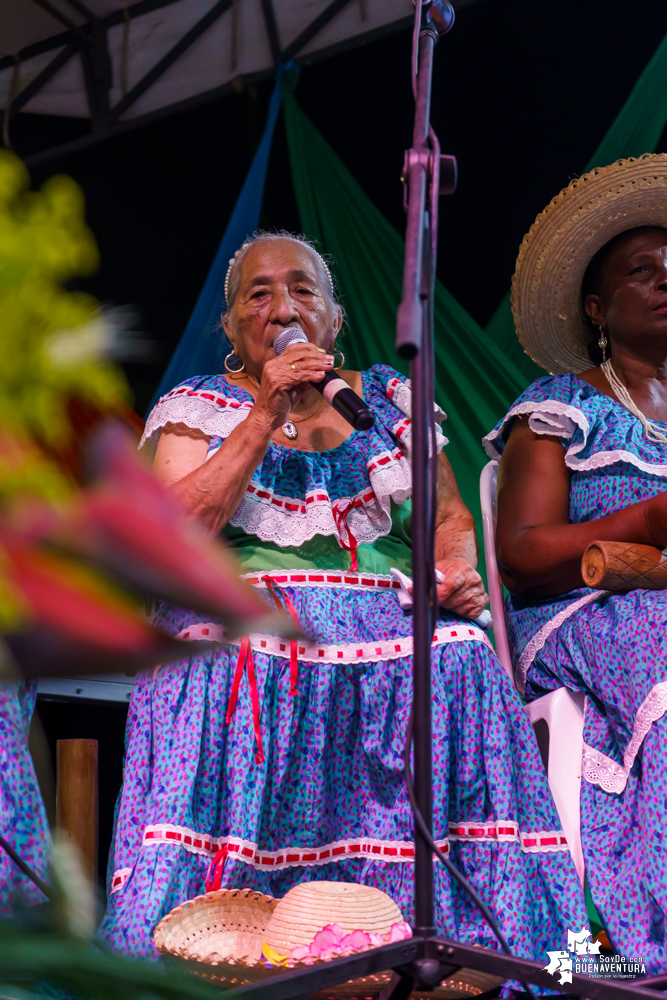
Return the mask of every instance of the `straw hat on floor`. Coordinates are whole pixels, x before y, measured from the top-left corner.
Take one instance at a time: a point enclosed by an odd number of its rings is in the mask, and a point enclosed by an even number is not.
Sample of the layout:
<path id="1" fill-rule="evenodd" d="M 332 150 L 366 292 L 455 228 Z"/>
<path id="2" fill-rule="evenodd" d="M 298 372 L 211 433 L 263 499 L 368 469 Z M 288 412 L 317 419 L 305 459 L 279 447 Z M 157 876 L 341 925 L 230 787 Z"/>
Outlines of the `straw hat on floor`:
<path id="1" fill-rule="evenodd" d="M 536 363 L 552 374 L 578 373 L 593 367 L 586 347 L 593 338 L 581 302 L 582 278 L 593 256 L 610 240 L 624 231 L 645 226 L 667 227 L 667 154 L 646 154 L 636 159 L 620 160 L 606 167 L 598 168 L 574 180 L 556 196 L 537 217 L 521 246 L 512 283 L 512 307 L 519 342 Z"/>
<path id="2" fill-rule="evenodd" d="M 263 941 L 269 921 L 278 903 L 275 898 L 247 889 L 216 890 L 196 897 L 173 909 L 154 929 L 154 942 L 159 951 L 186 959 L 214 965 L 221 963 L 240 964 L 252 967 L 260 961 Z"/>
<path id="3" fill-rule="evenodd" d="M 158 924 L 154 933 L 155 946 L 164 954 L 186 960 L 190 969 L 199 976 L 229 986 L 238 986 L 284 973 L 288 968 L 298 968 L 365 950 L 386 942 L 412 936 L 395 902 L 381 890 L 355 883 L 312 881 L 296 885 L 280 901 L 250 889 L 218 890 L 197 897 L 177 907 Z M 476 996 L 500 984 L 503 980 L 470 970 L 460 970 L 427 996 L 443 1000 Z M 367 1000 L 377 996 L 390 980 L 390 973 L 379 973 L 342 984 L 334 989 L 311 994 L 321 1000 L 336 996 L 336 1000 Z M 415 1000 L 426 995 L 414 993 Z"/>

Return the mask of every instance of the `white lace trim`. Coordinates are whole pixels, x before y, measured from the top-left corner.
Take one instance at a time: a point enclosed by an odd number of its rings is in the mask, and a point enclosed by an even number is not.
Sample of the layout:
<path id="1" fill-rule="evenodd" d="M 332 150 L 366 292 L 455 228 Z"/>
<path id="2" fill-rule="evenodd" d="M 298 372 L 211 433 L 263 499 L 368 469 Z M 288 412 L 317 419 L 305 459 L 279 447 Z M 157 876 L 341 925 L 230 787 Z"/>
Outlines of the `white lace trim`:
<path id="1" fill-rule="evenodd" d="M 411 496 L 411 471 L 409 457 L 411 442 L 410 419 L 404 418 L 393 425 L 393 432 L 402 446 L 376 454 L 366 463 L 370 486 L 353 497 L 332 500 L 325 489 L 311 489 L 304 499 L 284 497 L 252 480 L 230 521 L 233 526 L 282 547 L 300 546 L 318 535 L 341 537 L 335 516 L 339 510 L 345 511 L 345 524 L 358 544 L 369 544 L 391 531 L 391 501 L 403 504 Z M 161 430 L 167 423 L 180 423 L 201 431 L 208 436 L 226 438 L 236 426 L 245 419 L 254 405 L 250 402 L 240 402 L 214 390 L 195 390 L 188 386 L 181 386 L 162 397 L 149 416 L 140 447 L 155 448 Z M 411 408 L 411 391 L 409 385 L 393 377 L 387 384 L 386 393 L 392 404 L 408 415 Z M 438 452 L 448 442 L 442 432 L 436 429 Z M 436 420 L 446 419 L 444 412 L 436 405 Z"/>
<path id="2" fill-rule="evenodd" d="M 131 868 L 122 868 L 114 872 L 111 883 L 110 892 L 112 894 L 123 888 L 132 873 L 133 869 Z"/>
<path id="3" fill-rule="evenodd" d="M 604 791 L 619 794 L 624 791 L 630 773 L 640 748 L 653 723 L 662 717 L 667 711 L 667 680 L 653 686 L 636 712 L 632 735 L 623 755 L 623 765 L 619 764 L 608 756 L 584 743 L 582 758 L 582 776 L 590 783 L 599 785 Z"/>
<path id="4" fill-rule="evenodd" d="M 637 710 L 632 735 L 623 755 L 623 765 L 619 764 L 601 752 L 585 744 L 582 757 L 582 776 L 590 783 L 599 785 L 604 791 L 619 794 L 625 790 L 628 777 L 640 748 L 653 723 L 662 717 L 667 711 L 667 680 L 653 686 L 649 693 Z"/>
<path id="5" fill-rule="evenodd" d="M 542 626 L 538 632 L 528 641 L 520 656 L 515 669 L 515 676 L 517 688 L 521 694 L 525 694 L 526 676 L 529 668 L 540 649 L 542 649 L 550 635 L 555 631 L 568 619 L 581 608 L 609 592 L 602 590 L 595 590 L 569 605 Z"/>
<path id="6" fill-rule="evenodd" d="M 247 402 L 240 402 L 232 398 L 211 390 L 195 390 L 188 386 L 181 386 L 171 391 L 160 399 L 149 415 L 139 446 L 150 454 L 154 453 L 162 429 L 168 424 L 183 424 L 189 428 L 199 430 L 206 436 L 226 438 L 248 415 L 254 404 Z"/>
<path id="7" fill-rule="evenodd" d="M 561 437 L 570 441 L 577 426 L 581 428 L 585 439 L 581 443 L 570 447 L 565 454 L 565 464 L 574 471 L 586 471 L 602 468 L 622 462 L 630 464 L 650 475 L 667 478 L 667 463 L 652 463 L 646 462 L 633 453 L 624 449 L 616 449 L 597 452 L 585 459 L 577 458 L 578 454 L 585 448 L 590 427 L 588 419 L 580 409 L 556 400 L 525 401 L 512 408 L 503 420 L 502 425 L 483 438 L 483 444 L 488 456 L 494 459 L 500 459 L 501 453 L 494 443 L 510 419 L 517 416 L 529 414 L 529 426 L 534 433 Z"/>
<path id="8" fill-rule="evenodd" d="M 372 486 L 363 490 L 352 498 L 342 498 L 332 501 L 326 489 L 314 489 L 307 492 L 305 500 L 280 496 L 256 482 L 251 482 L 230 521 L 232 525 L 265 541 L 271 541 L 282 547 L 297 547 L 318 535 L 340 537 L 335 515 L 338 510 L 346 511 L 346 524 L 358 544 L 370 543 L 391 530 L 391 499 L 400 504 L 410 496 L 409 466 L 397 448 L 394 453 L 386 453 L 389 458 L 386 466 L 370 474 Z"/>
<path id="9" fill-rule="evenodd" d="M 606 792 L 616 794 L 622 793 L 626 787 L 629 770 L 612 759 L 584 742 L 582 754 L 582 778 L 591 784 L 598 785 Z"/>
<path id="10" fill-rule="evenodd" d="M 577 426 L 587 435 L 590 427 L 588 420 L 582 411 L 576 407 L 556 400 L 532 401 L 527 400 L 512 408 L 504 418 L 501 425 L 483 438 L 483 444 L 488 457 L 499 460 L 502 454 L 493 443 L 500 435 L 508 422 L 516 416 L 529 415 L 529 427 L 537 434 L 558 436 L 570 440 Z"/>
<path id="11" fill-rule="evenodd" d="M 661 477 L 667 477 L 667 464 L 654 464 L 646 462 L 633 453 L 622 449 L 598 452 L 585 459 L 576 459 L 569 451 L 565 457 L 566 465 L 575 471 L 584 471 L 601 468 L 621 462 L 629 463 L 650 475 Z"/>
<path id="12" fill-rule="evenodd" d="M 651 690 L 638 709 L 635 718 L 632 737 L 624 753 L 624 766 L 629 773 L 642 743 L 652 724 L 663 716 L 667 710 L 667 680 L 653 686 Z"/>
<path id="13" fill-rule="evenodd" d="M 414 863 L 414 843 L 409 841 L 393 841 L 362 837 L 345 839 L 316 847 L 287 847 L 274 851 L 259 850 L 257 843 L 234 837 L 216 838 L 175 824 L 156 824 L 145 826 L 142 847 L 148 847 L 169 844 L 206 858 L 212 858 L 222 847 L 227 847 L 229 859 L 245 863 L 258 870 L 279 870 L 299 866 L 312 867 L 360 857 L 386 862 L 401 863 Z M 471 843 L 517 843 L 525 853 L 546 853 L 569 850 L 563 831 L 548 831 L 526 832 L 520 830 L 517 822 L 501 820 L 483 823 L 472 821 L 449 824 L 449 837 L 436 840 L 436 845 L 447 855 L 450 850 L 450 841 L 461 841 Z M 113 873 L 111 892 L 116 892 L 125 885 L 133 869 L 123 868 Z"/>
<path id="14" fill-rule="evenodd" d="M 299 661 L 350 664 L 382 662 L 413 655 L 413 636 L 407 636 L 398 639 L 365 643 L 353 643 L 334 645 L 311 642 L 299 642 L 297 646 L 297 657 Z M 462 642 L 481 642 L 493 651 L 493 647 L 483 630 L 471 624 L 436 628 L 432 638 L 432 646 Z M 240 646 L 241 638 L 230 639 L 229 634 L 222 626 L 214 623 L 195 622 L 181 630 L 176 638 L 191 641 L 204 640 Z M 290 642 L 279 637 L 252 633 L 249 637 L 253 651 L 289 659 L 291 654 Z"/>

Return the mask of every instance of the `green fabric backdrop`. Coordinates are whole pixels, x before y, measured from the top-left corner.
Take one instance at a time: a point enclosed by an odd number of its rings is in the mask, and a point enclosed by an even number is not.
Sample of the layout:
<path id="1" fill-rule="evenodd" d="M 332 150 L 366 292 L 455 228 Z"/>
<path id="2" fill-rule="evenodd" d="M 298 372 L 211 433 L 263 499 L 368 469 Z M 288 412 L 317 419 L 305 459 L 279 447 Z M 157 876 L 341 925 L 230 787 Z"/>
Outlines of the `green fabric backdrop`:
<path id="1" fill-rule="evenodd" d="M 383 360 L 407 374 L 406 364 L 397 357 L 394 347 L 396 312 L 401 293 L 404 242 L 369 199 L 336 154 L 299 107 L 287 80 L 283 89 L 285 119 L 293 180 L 303 231 L 320 242 L 325 252 L 334 258 L 336 275 L 348 321 L 344 345 L 349 367 L 361 369 Z M 480 442 L 525 386 L 545 373 L 524 353 L 515 334 L 508 294 L 484 331 L 440 283 L 436 283 L 435 315 L 436 399 L 450 417 L 444 428 L 451 442 L 447 450 L 464 500 L 475 516 L 480 540 L 481 532 L 478 485 L 480 471 L 487 460 Z M 667 35 L 638 81 L 622 109 L 585 169 L 654 150 L 667 123 Z"/>
<path id="2" fill-rule="evenodd" d="M 293 93 L 286 88 L 284 95 L 285 118 L 294 185 L 303 231 L 320 242 L 326 253 L 332 255 L 348 323 L 343 345 L 349 368 L 362 369 L 383 361 L 406 373 L 406 367 L 394 350 L 396 312 L 401 296 L 404 249 L 404 241 L 370 201 L 345 166 L 296 103 Z M 465 501 L 480 521 L 478 483 L 485 457 L 479 440 L 492 427 L 526 383 L 522 375 L 440 283 L 436 283 L 435 330 L 437 400 L 450 417 L 444 428 L 451 442 L 447 450 Z"/>

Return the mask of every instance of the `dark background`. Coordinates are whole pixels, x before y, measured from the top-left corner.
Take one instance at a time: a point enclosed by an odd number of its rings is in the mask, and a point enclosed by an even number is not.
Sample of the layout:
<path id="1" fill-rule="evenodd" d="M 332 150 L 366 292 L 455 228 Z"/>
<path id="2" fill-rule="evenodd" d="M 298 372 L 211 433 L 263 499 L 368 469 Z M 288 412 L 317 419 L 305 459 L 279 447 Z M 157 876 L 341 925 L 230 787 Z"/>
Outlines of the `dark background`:
<path id="1" fill-rule="evenodd" d="M 588 162 L 667 30 L 666 0 L 483 0 L 458 12 L 456 27 L 437 49 L 432 119 L 444 150 L 458 157 L 460 180 L 456 196 L 442 202 L 438 276 L 476 320 L 485 326 L 507 290 L 520 240 L 539 210 Z M 81 184 L 87 200 L 87 217 L 102 252 L 99 274 L 82 284 L 104 301 L 137 305 L 143 318 L 143 329 L 162 345 L 160 362 L 126 367 L 139 413 L 143 413 L 189 317 L 242 184 L 263 127 L 271 83 L 164 119 L 32 170 L 37 187 L 52 173 L 67 172 Z M 401 233 L 404 226 L 400 172 L 404 150 L 410 143 L 413 108 L 409 82 L 410 34 L 406 30 L 304 69 L 296 93 L 298 101 L 382 212 Z M 101 792 L 101 868 L 108 848 L 113 804 L 120 784 L 124 706 L 41 703 L 39 710 L 51 743 L 62 737 L 96 737 L 100 742 Z M 280 120 L 272 149 L 261 226 L 300 230 L 290 173 L 284 129 Z M 19 114 L 10 126 L 14 147 L 23 156 L 82 134 L 88 127 L 80 121 Z"/>
<path id="2" fill-rule="evenodd" d="M 456 154 L 461 172 L 458 192 L 442 203 L 439 277 L 477 321 L 485 325 L 507 291 L 519 242 L 539 210 L 587 163 L 667 30 L 666 0 L 483 0 L 459 11 L 455 27 L 437 48 L 432 117 L 444 151 Z M 36 186 L 55 172 L 67 172 L 81 184 L 87 199 L 87 217 L 100 246 L 102 263 L 98 275 L 85 283 L 100 299 L 139 306 L 145 330 L 162 344 L 161 362 L 128 368 L 138 411 L 143 413 L 196 301 L 263 128 L 271 83 L 165 119 L 33 169 Z M 298 101 L 385 216 L 402 233 L 404 226 L 400 177 L 403 151 L 410 143 L 413 108 L 409 79 L 411 32 L 405 31 L 304 68 L 296 93 Z M 271 158 L 261 226 L 300 230 L 283 127 L 279 121 Z M 84 132 L 88 126 L 78 120 L 20 114 L 12 122 L 12 140 L 19 154 L 25 155 Z"/>

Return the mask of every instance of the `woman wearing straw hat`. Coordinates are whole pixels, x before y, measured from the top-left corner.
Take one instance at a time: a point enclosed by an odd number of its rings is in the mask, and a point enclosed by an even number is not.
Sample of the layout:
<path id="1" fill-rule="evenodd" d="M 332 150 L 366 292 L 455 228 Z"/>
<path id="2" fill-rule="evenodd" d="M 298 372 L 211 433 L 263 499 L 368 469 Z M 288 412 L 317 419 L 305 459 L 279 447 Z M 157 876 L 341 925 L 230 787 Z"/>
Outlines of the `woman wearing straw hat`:
<path id="1" fill-rule="evenodd" d="M 500 455 L 497 550 L 509 596 L 507 607 L 518 687 L 531 699 L 562 685 L 587 695 L 581 794 L 582 841 L 591 893 L 615 948 L 627 956 L 643 957 L 654 972 L 664 970 L 667 903 L 667 592 L 640 590 L 614 595 L 584 587 L 580 569 L 583 552 L 593 540 L 624 541 L 667 547 L 667 154 L 617 162 L 574 181 L 543 210 L 522 243 L 513 283 L 512 299 L 518 337 L 530 357 L 552 374 L 531 384 L 484 442 L 491 457 Z"/>
<path id="2" fill-rule="evenodd" d="M 343 317 L 326 264 L 305 238 L 264 233 L 246 241 L 229 266 L 224 327 L 234 347 L 225 375 L 190 379 L 162 398 L 148 418 L 144 445 L 157 445 L 155 468 L 184 506 L 213 532 L 223 530 L 235 549 L 247 580 L 292 615 L 307 638 L 296 643 L 263 634 L 223 644 L 213 653 L 193 650 L 190 661 L 140 677 L 130 704 L 124 777 L 110 862 L 110 902 L 101 933 L 114 947 L 131 954 L 151 953 L 154 926 L 173 908 L 204 891 L 206 879 L 215 888 L 251 888 L 279 897 L 306 880 L 357 882 L 383 889 L 412 919 L 412 820 L 403 777 L 403 749 L 411 702 L 412 625 L 399 600 L 391 568 L 410 573 L 410 388 L 404 377 L 382 364 L 362 373 L 341 372 L 375 414 L 375 427 L 364 433 L 353 431 L 310 385 L 334 366 L 333 345 Z M 433 644 L 433 691 L 435 834 L 490 904 L 516 952 L 543 960 L 546 950 L 565 947 L 568 927 L 580 928 L 586 917 L 580 885 L 551 800 L 531 726 L 483 631 L 471 621 L 487 602 L 477 573 L 473 520 L 461 501 L 449 464 L 441 455 L 436 562 L 444 577 L 438 592 L 441 609 Z M 437 865 L 437 927 L 452 936 L 497 947 L 483 919 Z M 157 620 L 170 632 L 191 640 L 223 636 L 218 625 L 181 608 L 162 607 Z M 275 336 L 296 326 L 309 338 L 275 354 Z"/>

